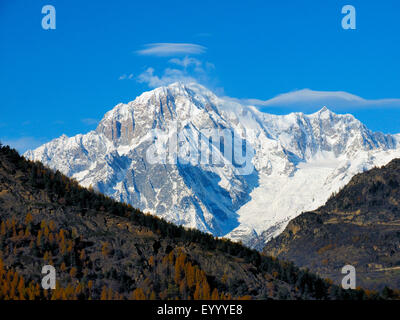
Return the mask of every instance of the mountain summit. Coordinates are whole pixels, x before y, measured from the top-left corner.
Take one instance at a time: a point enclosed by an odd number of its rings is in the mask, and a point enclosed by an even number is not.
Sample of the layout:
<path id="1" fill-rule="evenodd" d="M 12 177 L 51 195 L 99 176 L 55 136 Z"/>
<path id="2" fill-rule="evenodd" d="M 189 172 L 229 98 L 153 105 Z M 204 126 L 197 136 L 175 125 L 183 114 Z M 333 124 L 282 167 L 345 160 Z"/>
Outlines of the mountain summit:
<path id="1" fill-rule="evenodd" d="M 399 136 L 372 132 L 351 115 L 337 115 L 325 107 L 313 114 L 293 113 L 286 115 L 274 115 L 260 112 L 255 107 L 243 105 L 238 102 L 219 97 L 199 84 L 174 83 L 142 94 L 133 101 L 126 104 L 120 103 L 107 113 L 94 131 L 69 138 L 64 136 L 43 145 L 35 150 L 26 152 L 25 157 L 39 161 L 72 177 L 84 186 L 89 186 L 118 200 L 129 203 L 142 210 L 162 217 L 174 223 L 242 241 L 247 245 L 260 247 L 272 237 L 280 233 L 290 220 L 302 212 L 315 209 L 324 204 L 331 194 L 346 184 L 354 175 L 377 165 L 382 165 L 400 155 Z"/>

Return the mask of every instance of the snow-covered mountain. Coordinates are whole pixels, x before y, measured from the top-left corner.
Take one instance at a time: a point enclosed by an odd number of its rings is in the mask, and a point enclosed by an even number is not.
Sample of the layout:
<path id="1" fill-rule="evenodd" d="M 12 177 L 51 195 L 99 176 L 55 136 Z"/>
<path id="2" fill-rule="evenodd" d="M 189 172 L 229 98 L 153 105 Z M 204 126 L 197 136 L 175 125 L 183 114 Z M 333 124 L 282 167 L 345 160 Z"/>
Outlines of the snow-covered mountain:
<path id="1" fill-rule="evenodd" d="M 272 237 L 280 233 L 291 219 L 304 211 L 316 209 L 350 180 L 352 176 L 371 167 L 383 165 L 400 155 L 400 136 L 372 132 L 351 115 L 336 115 L 325 107 L 313 114 L 293 113 L 281 116 L 259 112 L 255 107 L 242 105 L 235 100 L 218 97 L 197 83 L 186 84 L 175 83 L 142 94 L 133 101 L 126 104 L 119 104 L 106 114 L 95 131 L 70 137 L 64 135 L 34 150 L 25 153 L 25 157 L 39 161 L 72 177 L 85 186 L 90 186 L 117 199 L 176 223 L 240 241 L 251 246 L 261 246 Z"/>

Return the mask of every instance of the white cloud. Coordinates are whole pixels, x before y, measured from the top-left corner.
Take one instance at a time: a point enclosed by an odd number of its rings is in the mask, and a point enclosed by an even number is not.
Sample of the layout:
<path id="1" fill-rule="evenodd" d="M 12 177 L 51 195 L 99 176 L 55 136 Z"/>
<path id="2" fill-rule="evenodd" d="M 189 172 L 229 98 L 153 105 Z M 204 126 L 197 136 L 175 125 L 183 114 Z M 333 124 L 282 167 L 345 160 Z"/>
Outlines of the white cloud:
<path id="1" fill-rule="evenodd" d="M 282 94 L 268 100 L 250 99 L 241 99 L 241 101 L 247 104 L 263 107 L 287 107 L 291 108 L 295 107 L 308 108 L 312 108 L 324 106 L 332 107 L 336 109 L 353 108 L 382 107 L 400 107 L 400 99 L 365 99 L 356 95 L 342 91 L 316 91 L 308 89 L 304 89 Z"/>
<path id="2" fill-rule="evenodd" d="M 10 139 L 5 138 L 0 140 L 3 145 L 8 145 L 13 148 L 14 148 L 20 152 L 21 154 L 28 150 L 31 150 L 36 148 L 43 144 L 45 142 L 44 139 L 40 139 L 28 136 L 26 137 L 22 137 L 18 138 Z"/>
<path id="3" fill-rule="evenodd" d="M 149 67 L 135 78 L 139 83 L 145 83 L 152 88 L 167 85 L 177 81 L 184 82 L 198 82 L 204 84 L 209 82 L 209 72 L 215 68 L 213 64 L 209 62 L 204 62 L 188 55 L 200 54 L 204 53 L 207 48 L 198 44 L 186 43 L 155 43 L 145 45 L 145 49 L 137 51 L 135 52 L 141 55 L 155 56 L 160 57 L 172 57 L 167 61 L 171 65 L 158 74 L 156 74 L 155 69 L 151 67 Z M 128 77 L 124 75 L 119 78 L 122 80 Z"/>
<path id="4" fill-rule="evenodd" d="M 201 54 L 206 51 L 206 47 L 197 44 L 185 43 L 155 43 L 151 44 L 146 44 L 144 49 L 135 52 L 140 55 L 161 56 L 174 56 L 178 55 L 197 54 Z"/>

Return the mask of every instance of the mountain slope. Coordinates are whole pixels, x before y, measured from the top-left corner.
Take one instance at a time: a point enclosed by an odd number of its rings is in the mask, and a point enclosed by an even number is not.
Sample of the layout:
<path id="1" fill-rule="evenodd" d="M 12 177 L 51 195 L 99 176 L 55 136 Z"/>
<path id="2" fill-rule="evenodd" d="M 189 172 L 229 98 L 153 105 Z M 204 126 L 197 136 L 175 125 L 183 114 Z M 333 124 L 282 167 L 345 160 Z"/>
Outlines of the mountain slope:
<path id="1" fill-rule="evenodd" d="M 290 222 L 283 233 L 268 243 L 264 249 L 264 253 L 292 261 L 302 267 L 306 267 L 322 276 L 331 278 L 339 281 L 340 269 L 348 263 L 356 268 L 358 285 L 368 288 L 382 289 L 385 285 L 400 288 L 400 159 L 395 159 L 385 166 L 356 175 L 351 180 L 339 193 L 329 199 L 325 205 L 314 211 L 301 214 Z"/>
<path id="2" fill-rule="evenodd" d="M 353 175 L 378 165 L 382 165 L 400 155 L 399 137 L 372 132 L 351 115 L 337 115 L 325 108 L 311 115 L 297 113 L 281 116 L 262 113 L 253 107 L 243 105 L 231 99 L 218 97 L 201 85 L 176 83 L 144 93 L 128 104 L 119 104 L 105 115 L 95 131 L 69 138 L 63 136 L 25 154 L 27 158 L 38 161 L 75 179 L 84 186 L 92 186 L 96 190 L 175 223 L 241 241 L 250 246 L 262 247 L 267 240 L 281 232 L 289 220 L 304 211 L 316 209 L 326 201 L 330 194 L 346 184 Z M 235 150 L 245 150 L 244 156 L 236 152 L 237 159 L 231 156 Z M 221 145 L 220 137 L 226 142 Z"/>
<path id="3" fill-rule="evenodd" d="M 306 271 L 299 270 L 293 264 L 262 256 L 258 252 L 227 240 L 219 240 L 197 230 L 187 230 L 150 215 L 145 215 L 131 207 L 84 188 L 60 173 L 49 170 L 40 163 L 28 162 L 9 147 L 0 147 L 0 299 L 190 299 L 229 299 L 233 298 L 282 299 L 348 299 L 377 298 L 374 294 L 367 294 L 361 290 L 342 290 L 328 281 L 323 280 Z M 41 268 L 48 263 L 57 269 L 57 289 L 50 292 L 40 289 Z"/>

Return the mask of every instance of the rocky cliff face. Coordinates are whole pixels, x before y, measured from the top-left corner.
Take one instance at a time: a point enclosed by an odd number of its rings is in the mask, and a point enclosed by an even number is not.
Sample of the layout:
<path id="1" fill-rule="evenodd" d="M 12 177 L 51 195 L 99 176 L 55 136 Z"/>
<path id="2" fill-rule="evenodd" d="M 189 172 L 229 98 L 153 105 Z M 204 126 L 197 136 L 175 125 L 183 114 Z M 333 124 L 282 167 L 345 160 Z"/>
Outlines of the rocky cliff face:
<path id="1" fill-rule="evenodd" d="M 114 198 L 178 224 L 234 239 L 259 248 L 272 237 L 280 233 L 289 221 L 303 211 L 315 209 L 324 203 L 330 195 L 348 182 L 352 176 L 376 165 L 383 165 L 400 154 L 398 136 L 372 132 L 351 115 L 337 115 L 324 107 L 319 112 L 309 115 L 298 113 L 281 116 L 262 113 L 253 107 L 242 105 L 235 101 L 218 97 L 201 85 L 176 83 L 167 87 L 163 87 L 144 93 L 128 104 L 120 104 L 105 114 L 95 131 L 72 137 L 63 136 L 25 154 L 28 159 L 37 160 L 72 177 L 85 186 L 90 186 Z M 154 156 L 161 161 L 149 161 L 149 151 Z"/>

